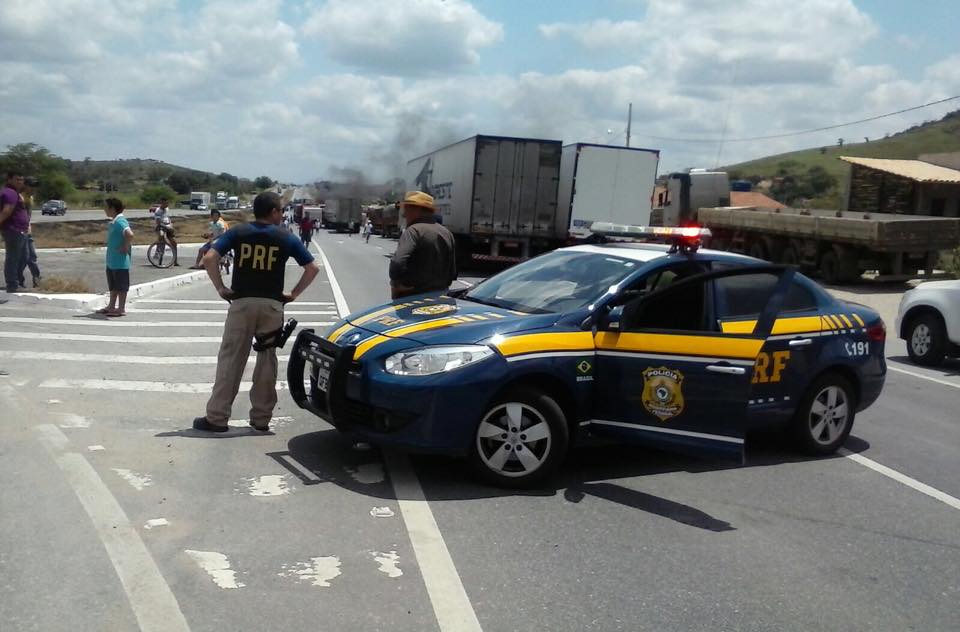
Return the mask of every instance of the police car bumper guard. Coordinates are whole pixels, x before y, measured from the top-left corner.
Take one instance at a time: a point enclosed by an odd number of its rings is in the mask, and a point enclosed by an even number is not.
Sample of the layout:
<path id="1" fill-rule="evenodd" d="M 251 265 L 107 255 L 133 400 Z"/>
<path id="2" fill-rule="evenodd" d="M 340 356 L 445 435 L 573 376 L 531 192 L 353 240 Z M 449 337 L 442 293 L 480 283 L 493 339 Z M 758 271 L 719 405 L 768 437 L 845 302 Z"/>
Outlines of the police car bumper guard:
<path id="1" fill-rule="evenodd" d="M 383 445 L 391 445 L 415 452 L 456 455 L 465 453 L 470 439 L 471 422 L 464 413 L 463 403 L 479 391 L 486 397 L 495 389 L 500 368 L 487 367 L 481 380 L 450 385 L 445 375 L 416 379 L 419 385 L 415 386 L 410 379 L 379 373 L 373 377 L 363 375 L 363 367 L 354 360 L 355 346 L 340 346 L 315 334 L 313 330 L 303 330 L 299 334 L 290 354 L 287 374 L 290 393 L 297 405 L 317 415 L 342 432 Z M 437 388 L 439 382 L 446 384 L 443 388 Z"/>

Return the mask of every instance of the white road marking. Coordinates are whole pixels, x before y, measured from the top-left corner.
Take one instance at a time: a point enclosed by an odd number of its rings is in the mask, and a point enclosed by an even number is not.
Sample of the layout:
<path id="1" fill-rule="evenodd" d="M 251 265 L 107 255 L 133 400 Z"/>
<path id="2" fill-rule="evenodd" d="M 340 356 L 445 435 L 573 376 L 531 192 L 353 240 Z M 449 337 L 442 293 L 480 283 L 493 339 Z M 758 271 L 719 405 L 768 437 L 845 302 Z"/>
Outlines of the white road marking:
<path id="1" fill-rule="evenodd" d="M 265 475 L 258 477 L 252 477 L 243 479 L 247 484 L 247 493 L 252 496 L 261 497 L 268 497 L 285 495 L 289 494 L 291 490 L 287 485 L 284 475 Z"/>
<path id="2" fill-rule="evenodd" d="M 912 478 L 898 471 L 881 464 L 860 454 L 850 452 L 845 448 L 841 448 L 838 453 L 887 477 L 944 503 L 955 509 L 960 510 L 960 499 L 952 496 Z"/>
<path id="3" fill-rule="evenodd" d="M 32 332 L 32 333 L 0 331 L 0 338 L 52 341 L 53 340 L 83 342 L 130 343 L 179 344 L 219 343 L 223 340 L 221 336 L 174 337 L 170 336 L 114 336 L 81 334 L 41 333 Z"/>
<path id="4" fill-rule="evenodd" d="M 224 589 L 235 589 L 244 587 L 245 584 L 236 580 L 236 571 L 232 570 L 228 558 L 223 554 L 218 552 L 191 550 L 184 551 L 205 571 L 210 575 L 216 585 Z"/>
<path id="5" fill-rule="evenodd" d="M 371 553 L 374 559 L 379 565 L 378 571 L 385 573 L 389 578 L 398 578 L 404 574 L 399 567 L 399 556 L 395 551 L 383 552 L 375 551 Z"/>
<path id="6" fill-rule="evenodd" d="M 67 438 L 54 425 L 42 425 L 35 427 L 82 504 L 101 540 L 127 596 L 142 632 L 189 632 L 189 628 L 177 601 L 140 537 L 121 507 L 94 469 L 79 453 L 59 453 L 61 446 L 67 445 Z"/>
<path id="7" fill-rule="evenodd" d="M 144 309 L 135 308 L 131 307 L 128 311 L 129 315 L 144 314 L 205 314 L 220 313 L 222 310 L 186 309 L 148 308 Z M 336 311 L 324 310 L 309 310 L 289 311 L 285 310 L 283 314 L 292 316 L 301 315 L 335 315 Z"/>
<path id="8" fill-rule="evenodd" d="M 73 361 L 86 363 L 178 365 L 217 364 L 217 356 L 145 356 L 94 354 L 59 352 L 25 351 L 0 351 L 0 359 L 36 360 Z M 289 359 L 287 355 L 278 355 L 278 362 L 285 362 Z M 255 362 L 255 356 L 250 356 L 248 361 Z"/>
<path id="9" fill-rule="evenodd" d="M 441 631 L 481 631 L 480 625 L 429 505 L 425 498 L 422 488 L 405 455 L 387 451 L 385 458 L 388 471 L 423 579 Z M 333 291 L 340 317 L 351 313 L 328 259 L 319 245 L 314 242 L 317 247 Z"/>
<path id="10" fill-rule="evenodd" d="M 392 517 L 395 515 L 391 508 L 387 506 L 380 507 L 373 507 L 370 511 L 370 516 L 380 518 Z"/>
<path id="11" fill-rule="evenodd" d="M 290 454 L 285 454 L 280 457 L 288 464 L 299 472 L 308 480 L 314 482 L 319 482 L 323 480 L 316 473 L 309 469 L 294 458 Z"/>
<path id="12" fill-rule="evenodd" d="M 45 403 L 53 405 L 60 404 L 62 403 L 62 401 L 57 399 L 50 399 Z"/>
<path id="13" fill-rule="evenodd" d="M 229 304 L 222 300 L 201 300 L 179 299 L 136 299 L 132 304 L 188 304 L 211 305 L 218 305 L 222 307 L 225 312 Z M 310 301 L 301 301 L 297 300 L 296 305 L 313 306 L 333 306 L 334 302 Z"/>
<path id="14" fill-rule="evenodd" d="M 157 518 L 153 519 L 149 519 L 143 527 L 148 530 L 158 527 L 163 526 L 168 526 L 169 522 L 164 518 Z"/>
<path id="15" fill-rule="evenodd" d="M 106 319 L 68 319 L 17 317 L 0 317 L 0 322 L 7 323 L 34 324 L 39 326 L 60 325 L 87 327 L 98 327 L 121 328 L 127 327 L 146 328 L 184 328 L 223 327 L 226 320 L 212 321 L 159 321 L 141 322 L 128 320 Z M 335 324 L 334 321 L 299 322 L 300 327 L 329 326 Z"/>
<path id="16" fill-rule="evenodd" d="M 273 428 L 282 426 L 289 422 L 293 421 L 293 417 L 287 416 L 272 417 L 270 424 Z M 249 419 L 232 419 L 228 421 L 228 426 L 232 427 L 241 428 L 249 427 Z"/>
<path id="17" fill-rule="evenodd" d="M 60 428 L 88 428 L 91 426 L 91 422 L 83 416 L 72 413 L 58 413 L 54 414 L 61 419 L 61 422 L 58 424 Z"/>
<path id="18" fill-rule="evenodd" d="M 341 560 L 336 556 L 321 556 L 312 558 L 306 562 L 299 562 L 291 566 L 283 565 L 283 570 L 278 576 L 295 577 L 301 581 L 308 581 L 313 585 L 319 587 L 331 587 L 330 581 L 341 575 Z"/>
<path id="19" fill-rule="evenodd" d="M 105 447 L 102 445 L 96 444 L 98 445 L 91 445 L 87 447 L 88 451 L 104 451 Z"/>
<path id="20" fill-rule="evenodd" d="M 892 366 L 888 361 L 887 366 L 888 370 L 908 375 L 936 383 L 956 388 L 960 388 L 960 383 L 956 383 L 936 378 L 916 372 L 907 370 Z"/>
<path id="21" fill-rule="evenodd" d="M 344 466 L 344 470 L 356 481 L 362 484 L 375 484 L 383 482 L 385 478 L 384 468 L 382 463 L 369 463 L 356 466 Z"/>
<path id="22" fill-rule="evenodd" d="M 151 476 L 135 472 L 128 469 L 120 468 L 110 468 L 115 472 L 135 489 L 141 491 L 146 487 L 153 485 Z"/>
<path id="23" fill-rule="evenodd" d="M 212 391 L 213 383 L 187 383 L 111 380 L 80 379 L 50 379 L 39 384 L 39 388 L 53 388 L 79 390 L 139 391 L 204 394 L 208 394 Z M 245 381 L 240 384 L 240 392 L 248 392 L 252 386 L 252 382 Z M 279 390 L 286 390 L 287 386 L 286 382 L 278 381 L 275 387 Z"/>

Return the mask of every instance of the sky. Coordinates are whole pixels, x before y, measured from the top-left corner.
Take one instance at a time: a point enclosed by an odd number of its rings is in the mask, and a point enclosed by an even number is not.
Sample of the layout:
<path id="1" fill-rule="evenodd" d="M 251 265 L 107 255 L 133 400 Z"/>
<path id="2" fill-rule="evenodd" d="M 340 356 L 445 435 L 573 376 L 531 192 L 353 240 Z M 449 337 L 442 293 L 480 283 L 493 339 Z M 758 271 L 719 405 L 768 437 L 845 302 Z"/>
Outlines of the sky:
<path id="1" fill-rule="evenodd" d="M 960 109 L 960 100 L 840 130 L 764 141 L 738 140 L 843 123 L 960 95 L 960 5 L 952 0 L 588 0 L 10 0 L 1 1 L 0 14 L 0 147 L 33 141 L 68 159 L 152 158 L 207 171 L 299 183 L 342 178 L 356 169 L 373 182 L 402 175 L 407 159 L 477 133 L 624 145 L 629 102 L 633 104 L 631 146 L 660 149 L 660 173 L 691 167 L 713 167 L 780 152 L 880 137 Z"/>

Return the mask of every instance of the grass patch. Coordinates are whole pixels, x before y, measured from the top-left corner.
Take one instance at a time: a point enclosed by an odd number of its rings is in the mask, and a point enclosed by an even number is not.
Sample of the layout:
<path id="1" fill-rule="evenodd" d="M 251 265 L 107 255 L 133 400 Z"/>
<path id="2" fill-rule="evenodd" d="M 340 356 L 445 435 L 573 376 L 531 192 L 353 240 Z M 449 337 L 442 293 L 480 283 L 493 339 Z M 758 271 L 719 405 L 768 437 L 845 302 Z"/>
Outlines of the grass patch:
<path id="1" fill-rule="evenodd" d="M 108 219 L 102 220 L 91 220 L 64 222 L 47 222 L 32 224 L 32 234 L 37 248 L 101 247 L 105 245 Z M 178 243 L 204 242 L 202 234 L 208 230 L 209 217 L 192 215 L 184 217 L 172 217 Z M 130 226 L 134 233 L 134 245 L 149 245 L 156 240 L 155 222 L 152 217 L 128 219 Z M 230 226 L 248 221 L 253 217 L 245 211 L 223 212 L 224 219 Z"/>
<path id="2" fill-rule="evenodd" d="M 47 293 L 84 294 L 90 294 L 94 293 L 93 289 L 83 280 L 75 278 L 47 277 L 43 277 L 39 287 L 32 291 Z"/>

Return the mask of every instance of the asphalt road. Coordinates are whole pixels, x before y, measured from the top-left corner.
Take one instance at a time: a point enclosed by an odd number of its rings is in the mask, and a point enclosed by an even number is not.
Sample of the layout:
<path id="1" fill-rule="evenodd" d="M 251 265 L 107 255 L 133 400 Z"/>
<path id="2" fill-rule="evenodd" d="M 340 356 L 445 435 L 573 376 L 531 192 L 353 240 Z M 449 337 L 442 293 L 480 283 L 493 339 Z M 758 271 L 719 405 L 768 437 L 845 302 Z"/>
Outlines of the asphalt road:
<path id="1" fill-rule="evenodd" d="M 903 350 L 891 342 L 888 382 L 880 401 L 859 416 L 848 446 L 853 457 L 801 459 L 772 437 L 753 438 L 743 467 L 627 447 L 586 447 L 573 454 L 553 484 L 535 492 L 510 492 L 477 485 L 457 460 L 363 452 L 280 393 L 274 435 L 258 435 L 244 428 L 245 396 L 237 397 L 235 428 L 225 436 L 206 437 L 187 429 L 191 418 L 201 413 L 211 381 L 224 307 L 205 283 L 135 301 L 127 318 L 106 321 L 60 309 L 0 305 L 0 383 L 4 484 L 0 492 L 0 619 L 9 630 L 266 630 L 955 630 L 960 616 L 960 424 L 960 364 L 923 371 L 897 359 Z M 334 278 L 353 311 L 386 300 L 386 259 L 396 242 L 321 233 L 316 239 L 331 267 L 289 312 L 305 324 L 335 321 Z"/>
<path id="2" fill-rule="evenodd" d="M 103 209 L 83 210 L 78 210 L 68 209 L 65 215 L 42 215 L 37 209 L 32 215 L 32 222 L 37 223 L 62 222 L 92 220 L 106 219 Z M 208 215 L 210 211 L 198 211 L 186 209 L 171 209 L 171 213 L 172 217 L 194 215 Z M 149 209 L 127 209 L 123 212 L 128 218 L 143 217 L 150 217 Z"/>

